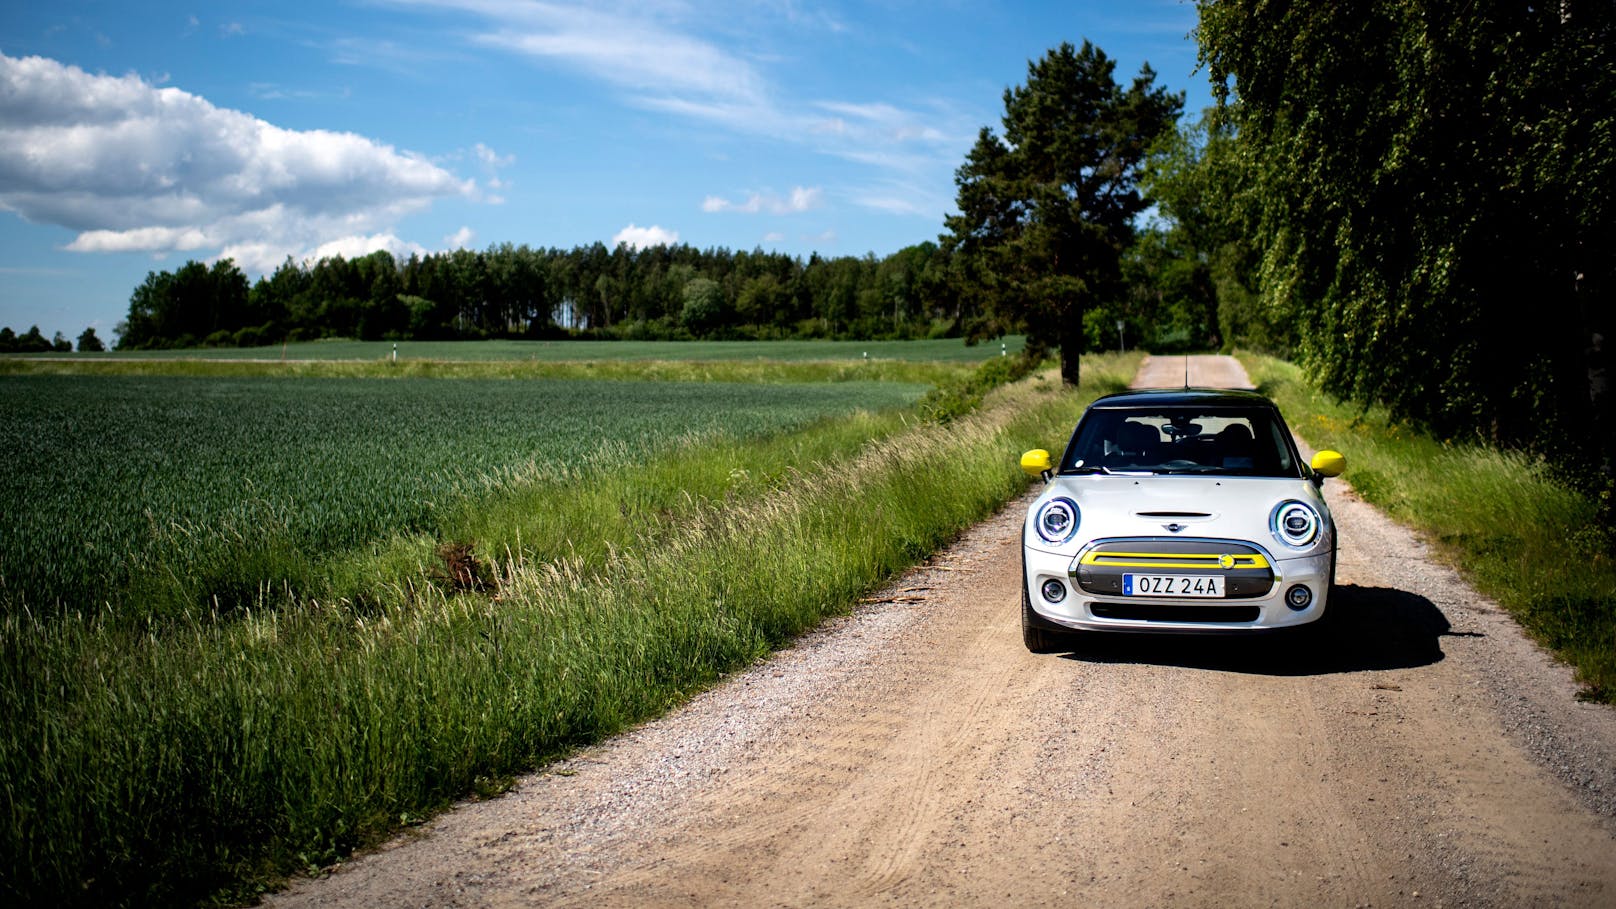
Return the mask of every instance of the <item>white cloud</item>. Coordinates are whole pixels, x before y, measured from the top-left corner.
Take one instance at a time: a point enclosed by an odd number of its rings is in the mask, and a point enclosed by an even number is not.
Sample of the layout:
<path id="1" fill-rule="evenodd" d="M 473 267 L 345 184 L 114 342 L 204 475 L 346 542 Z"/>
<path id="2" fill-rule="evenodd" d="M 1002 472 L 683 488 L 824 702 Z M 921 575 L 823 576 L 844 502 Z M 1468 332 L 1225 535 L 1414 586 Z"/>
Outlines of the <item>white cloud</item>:
<path id="1" fill-rule="evenodd" d="M 764 243 L 778 243 L 784 241 L 785 235 L 779 232 L 769 232 L 764 235 L 763 240 Z"/>
<path id="2" fill-rule="evenodd" d="M 631 222 L 628 226 L 616 233 L 612 238 L 610 246 L 615 249 L 618 245 L 625 244 L 634 249 L 642 249 L 654 246 L 672 246 L 679 242 L 679 234 L 675 231 L 670 231 L 656 225 L 641 228 Z"/>
<path id="3" fill-rule="evenodd" d="M 404 259 L 413 254 L 425 254 L 426 250 L 419 245 L 403 241 L 391 233 L 384 233 L 370 236 L 352 236 L 339 238 L 322 244 L 314 250 L 307 258 L 315 261 L 339 255 L 346 259 L 358 258 L 383 249 L 392 254 L 395 258 Z"/>
<path id="4" fill-rule="evenodd" d="M 703 200 L 702 210 L 709 213 L 733 212 L 753 214 L 763 212 L 778 215 L 799 213 L 820 207 L 823 203 L 823 192 L 819 187 L 807 188 L 798 186 L 794 188 L 786 199 L 771 193 L 751 193 L 744 201 L 734 202 L 718 196 L 708 196 Z"/>
<path id="5" fill-rule="evenodd" d="M 643 4 L 631 12 L 549 2 L 512 4 L 489 0 L 422 0 L 421 5 L 450 7 L 491 19 L 493 29 L 476 34 L 472 40 L 479 45 L 506 50 L 539 60 L 582 69 L 596 77 L 649 97 L 700 98 L 757 104 L 762 102 L 762 79 L 749 62 L 666 21 L 671 10 Z"/>
<path id="6" fill-rule="evenodd" d="M 43 57 L 14 58 L 0 54 L 0 205 L 33 222 L 58 225 L 79 232 L 67 249 L 85 252 L 214 252 L 233 256 L 248 271 L 268 271 L 288 255 L 297 257 L 330 243 L 399 243 L 389 229 L 407 214 L 425 209 L 438 197 L 475 195 L 476 187 L 422 157 L 352 133 L 286 130 L 241 112 L 218 108 L 200 97 L 175 88 L 157 88 L 137 76 L 97 76 Z"/>
<path id="7" fill-rule="evenodd" d="M 468 226 L 462 226 L 457 232 L 444 238 L 445 247 L 450 250 L 469 248 L 471 243 L 475 236 L 475 232 Z"/>

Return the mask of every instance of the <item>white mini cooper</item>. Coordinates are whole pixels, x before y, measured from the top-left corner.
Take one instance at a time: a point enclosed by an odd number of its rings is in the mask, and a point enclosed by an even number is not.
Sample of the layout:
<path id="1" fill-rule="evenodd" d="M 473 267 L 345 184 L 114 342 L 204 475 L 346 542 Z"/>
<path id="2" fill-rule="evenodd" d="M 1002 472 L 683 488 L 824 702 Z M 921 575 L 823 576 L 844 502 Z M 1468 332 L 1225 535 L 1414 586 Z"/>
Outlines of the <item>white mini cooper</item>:
<path id="1" fill-rule="evenodd" d="M 1275 404 L 1257 393 L 1213 389 L 1132 391 L 1103 397 L 1088 408 L 1057 465 L 1043 449 L 1025 453 L 1022 468 L 1046 481 L 1046 488 L 1029 509 L 1023 533 L 1022 626 L 1026 647 L 1037 654 L 1070 649 L 1067 636 L 1077 631 L 1221 632 L 1265 630 L 1305 625 L 1323 617 L 1335 571 L 1336 532 L 1321 490 L 1324 478 L 1340 475 L 1345 461 L 1339 453 L 1324 450 L 1304 465 Z"/>

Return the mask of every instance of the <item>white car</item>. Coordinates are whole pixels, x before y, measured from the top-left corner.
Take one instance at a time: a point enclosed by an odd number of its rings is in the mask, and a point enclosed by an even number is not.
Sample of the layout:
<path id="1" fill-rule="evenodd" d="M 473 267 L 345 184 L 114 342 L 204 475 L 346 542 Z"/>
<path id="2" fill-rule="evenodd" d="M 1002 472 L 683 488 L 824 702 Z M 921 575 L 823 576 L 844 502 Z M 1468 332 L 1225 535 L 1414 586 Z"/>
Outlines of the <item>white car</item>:
<path id="1" fill-rule="evenodd" d="M 1335 571 L 1336 531 L 1321 491 L 1324 478 L 1341 474 L 1345 459 L 1334 451 L 1321 451 L 1305 465 L 1275 404 L 1255 392 L 1189 388 L 1125 392 L 1100 398 L 1087 409 L 1058 464 L 1042 449 L 1022 455 L 1022 469 L 1045 480 L 1047 486 L 1029 509 L 1023 531 L 1022 625 L 1025 645 L 1036 654 L 1068 650 L 1073 632 L 1110 631 L 1196 633 L 1249 632 L 1306 625 L 1324 616 Z"/>

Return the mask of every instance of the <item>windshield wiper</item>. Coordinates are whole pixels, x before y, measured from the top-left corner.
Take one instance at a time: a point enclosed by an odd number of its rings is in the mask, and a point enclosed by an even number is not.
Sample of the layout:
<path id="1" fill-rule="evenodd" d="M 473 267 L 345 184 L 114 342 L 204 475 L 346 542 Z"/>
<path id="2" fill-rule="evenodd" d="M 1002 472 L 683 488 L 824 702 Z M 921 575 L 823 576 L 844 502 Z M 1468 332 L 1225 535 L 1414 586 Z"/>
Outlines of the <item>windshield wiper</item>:
<path id="1" fill-rule="evenodd" d="M 1152 471 L 1148 469 L 1126 470 L 1115 470 L 1102 465 L 1077 467 L 1064 472 L 1068 475 L 1088 475 L 1099 474 L 1109 476 L 1125 476 L 1134 477 L 1151 475 Z"/>

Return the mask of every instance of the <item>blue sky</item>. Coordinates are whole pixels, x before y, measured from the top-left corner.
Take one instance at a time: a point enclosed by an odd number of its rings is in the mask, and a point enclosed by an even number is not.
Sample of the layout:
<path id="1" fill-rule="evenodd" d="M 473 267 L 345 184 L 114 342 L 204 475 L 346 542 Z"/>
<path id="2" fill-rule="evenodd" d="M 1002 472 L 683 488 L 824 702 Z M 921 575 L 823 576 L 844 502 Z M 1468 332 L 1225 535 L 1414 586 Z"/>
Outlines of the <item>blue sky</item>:
<path id="1" fill-rule="evenodd" d="M 341 0 L 189 4 L 57 1 L 0 7 L 0 324 L 74 336 L 90 325 L 108 342 L 147 272 L 230 255 L 254 278 L 285 260 L 388 249 L 398 255 L 510 243 L 549 247 L 680 242 L 699 246 L 878 257 L 937 236 L 954 199 L 953 175 L 982 125 L 999 126 L 1004 89 L 1024 82 L 1028 62 L 1063 41 L 1092 40 L 1118 62 L 1118 80 L 1129 80 L 1146 60 L 1194 113 L 1211 103 L 1204 73 L 1196 72 L 1193 4 L 1177 0 L 813 3 L 806 0 L 592 3 L 473 0 Z"/>

